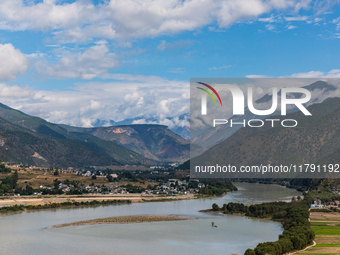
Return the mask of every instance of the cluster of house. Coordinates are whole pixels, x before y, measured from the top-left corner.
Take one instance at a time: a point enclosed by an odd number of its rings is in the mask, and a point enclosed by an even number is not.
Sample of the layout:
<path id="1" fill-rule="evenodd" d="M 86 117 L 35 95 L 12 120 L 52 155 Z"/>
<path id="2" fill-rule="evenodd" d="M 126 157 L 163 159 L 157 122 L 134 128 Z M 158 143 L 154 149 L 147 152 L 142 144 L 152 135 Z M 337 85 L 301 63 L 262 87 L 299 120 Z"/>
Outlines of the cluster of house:
<path id="1" fill-rule="evenodd" d="M 335 188 L 332 188 L 332 193 L 337 194 L 339 194 L 340 196 L 340 188 L 339 190 Z"/>
<path id="2" fill-rule="evenodd" d="M 175 194 L 195 194 L 199 192 L 199 188 L 202 188 L 206 186 L 202 183 L 198 183 L 198 188 L 188 188 L 188 184 L 186 180 L 173 179 L 169 179 L 167 182 L 160 185 L 157 190 L 148 190 L 148 189 L 143 192 L 143 194 L 166 194 L 170 195 Z"/>
<path id="3" fill-rule="evenodd" d="M 130 192 L 127 192 L 125 187 L 111 186 L 105 186 L 105 191 L 103 191 L 103 187 L 101 186 L 90 185 L 84 186 L 81 185 L 81 189 L 84 190 L 85 190 L 89 193 L 99 194 L 97 193 L 106 194 L 127 194 Z M 59 184 L 58 188 L 60 189 L 64 192 L 69 192 L 76 189 L 75 188 L 74 185 L 70 184 L 60 183 Z M 54 188 L 41 185 L 40 184 L 40 189 L 52 190 Z M 41 193 L 34 193 L 34 195 L 41 195 Z"/>
<path id="4" fill-rule="evenodd" d="M 340 207 L 340 202 L 336 200 L 337 201 L 331 202 L 328 203 L 329 206 L 333 206 Z"/>
<path id="5" fill-rule="evenodd" d="M 325 206 L 322 204 L 320 199 L 316 199 L 315 197 L 313 204 L 312 203 L 311 208 L 320 208 Z"/>
<path id="6" fill-rule="evenodd" d="M 106 178 L 107 176 L 107 174 L 105 172 L 99 171 L 99 174 L 91 172 L 92 171 L 86 171 L 86 172 L 82 174 L 82 176 L 87 177 L 94 176 L 94 175 L 98 178 Z M 113 178 L 117 178 L 118 176 L 119 175 L 112 173 L 114 174 L 110 174 L 110 176 Z M 79 172 L 75 173 L 78 174 L 78 173 Z"/>
<path id="7" fill-rule="evenodd" d="M 101 186 L 96 186 L 90 185 L 85 187 L 88 193 L 92 193 L 111 194 L 109 195 L 116 194 L 129 194 L 125 187 L 111 186 L 106 186 L 107 191 L 103 192 L 102 188 Z"/>
<path id="8" fill-rule="evenodd" d="M 311 208 L 323 208 L 327 206 L 332 207 L 340 207 L 340 202 L 336 200 L 332 202 L 328 202 L 327 205 L 323 205 L 320 199 L 316 199 L 315 197 L 313 204 L 312 203 Z"/>

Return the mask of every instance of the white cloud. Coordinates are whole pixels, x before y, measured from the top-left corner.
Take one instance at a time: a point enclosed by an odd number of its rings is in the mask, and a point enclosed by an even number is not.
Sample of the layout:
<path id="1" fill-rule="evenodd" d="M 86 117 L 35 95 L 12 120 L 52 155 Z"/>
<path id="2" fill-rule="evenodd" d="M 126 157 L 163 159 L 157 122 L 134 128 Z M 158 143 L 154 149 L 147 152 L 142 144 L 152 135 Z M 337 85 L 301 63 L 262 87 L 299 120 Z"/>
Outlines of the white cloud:
<path id="1" fill-rule="evenodd" d="M 258 21 L 263 22 L 267 22 L 271 23 L 276 22 L 278 21 L 273 14 L 269 17 L 265 18 L 259 18 Z"/>
<path id="2" fill-rule="evenodd" d="M 289 30 L 297 28 L 297 26 L 292 25 L 288 25 L 285 27 Z"/>
<path id="3" fill-rule="evenodd" d="M 121 78 L 125 76 L 129 80 L 125 80 L 114 82 L 90 82 L 78 84 L 69 91 L 56 91 L 30 90 L 24 87 L 9 86 L 0 84 L 0 98 L 1 102 L 31 115 L 41 117 L 51 122 L 68 124 L 78 126 L 89 126 L 98 119 L 105 120 L 114 120 L 118 121 L 139 116 L 153 117 L 154 116 L 162 116 L 161 120 L 169 117 L 178 116 L 189 112 L 189 82 L 167 80 L 159 77 L 148 76 L 116 75 Z"/>
<path id="4" fill-rule="evenodd" d="M 134 124 L 159 124 L 167 126 L 171 129 L 171 128 L 182 127 L 190 127 L 189 115 L 185 115 L 183 119 L 181 119 L 177 116 L 173 118 L 167 118 L 163 115 L 164 116 L 160 116 L 159 119 L 155 120 L 148 120 L 144 118 L 143 119 L 135 120 L 131 123 Z"/>
<path id="5" fill-rule="evenodd" d="M 96 8 L 94 5 L 87 1 L 76 1 L 72 3 L 57 4 L 56 1 L 44 1 L 41 3 L 34 4 L 34 3 L 26 5 L 22 0 L 14 0 L 8 1 L 4 0 L 0 2 L 0 29 L 17 30 L 40 30 L 45 31 L 50 30 L 70 28 L 79 25 L 85 25 L 86 23 L 93 22 L 100 19 L 100 8 Z"/>
<path id="6" fill-rule="evenodd" d="M 227 27 L 240 20 L 251 19 L 274 10 L 292 9 L 296 12 L 302 8 L 308 8 L 310 0 L 242 0 L 209 0 L 205 1 L 195 0 L 150 0 L 146 1 L 132 0 L 111 0 L 95 5 L 90 1 L 78 0 L 68 4 L 63 1 L 45 1 L 38 3 L 25 4 L 24 0 L 13 0 L 9 1 L 1 0 L 0 5 L 0 29 L 13 31 L 30 30 L 52 31 L 57 39 L 63 42 L 81 42 L 90 40 L 94 38 L 109 39 L 123 39 L 159 36 L 163 34 L 171 34 L 194 30 L 215 23 L 221 28 Z"/>
<path id="7" fill-rule="evenodd" d="M 101 109 L 102 105 L 100 101 L 90 100 L 90 101 L 89 105 L 85 106 L 80 108 L 80 114 L 83 115 L 89 112 L 93 111 L 97 111 Z"/>
<path id="8" fill-rule="evenodd" d="M 179 40 L 172 43 L 168 43 L 164 40 L 163 39 L 159 45 L 158 45 L 157 49 L 160 51 L 168 50 L 173 49 L 183 48 L 191 46 L 193 43 L 193 41 L 191 40 Z"/>
<path id="9" fill-rule="evenodd" d="M 27 87 L 23 86 L 16 86 L 18 85 L 11 86 L 5 85 L 7 84 L 0 83 L 0 97 L 9 98 L 29 98 L 33 96 L 33 91 Z"/>
<path id="10" fill-rule="evenodd" d="M 289 77 L 296 78 L 340 78 L 340 69 L 334 69 L 328 72 L 314 71 L 312 71 L 304 73 L 299 73 L 293 74 Z"/>
<path id="11" fill-rule="evenodd" d="M 313 7 L 316 11 L 316 13 L 317 15 L 322 14 L 328 14 L 333 13 L 328 11 L 333 9 L 332 8 L 332 7 L 340 2 L 338 1 L 340 0 L 324 0 L 322 1 L 317 1 L 315 2 Z"/>
<path id="12" fill-rule="evenodd" d="M 281 76 L 277 78 L 340 78 L 340 69 L 333 69 L 327 72 L 319 71 L 311 71 L 303 73 L 297 73 L 287 76 Z M 244 77 L 249 78 L 274 78 L 264 75 L 247 75 Z"/>
<path id="13" fill-rule="evenodd" d="M 172 68 L 168 71 L 171 73 L 184 73 L 185 68 L 183 68 L 177 67 L 179 68 Z"/>
<path id="14" fill-rule="evenodd" d="M 45 76 L 53 77 L 58 78 L 73 78 L 90 79 L 106 74 L 109 69 L 119 66 L 120 64 L 115 54 L 109 51 L 109 50 L 105 44 L 100 44 L 88 48 L 83 52 L 77 52 L 63 51 L 61 59 L 56 63 L 48 63 L 41 61 L 36 63 L 35 65 L 37 72 Z"/>
<path id="15" fill-rule="evenodd" d="M 307 16 L 297 16 L 293 17 L 285 17 L 283 18 L 287 21 L 304 21 L 308 20 L 309 17 Z"/>
<path id="16" fill-rule="evenodd" d="M 269 76 L 263 75 L 247 75 L 244 77 L 249 78 L 251 79 L 252 78 L 269 78 Z"/>
<path id="17" fill-rule="evenodd" d="M 266 27 L 268 31 L 269 29 L 270 31 L 275 29 L 276 27 L 274 25 L 268 24 L 264 27 Z"/>
<path id="18" fill-rule="evenodd" d="M 19 49 L 15 49 L 13 45 L 9 43 L 7 44 L 0 44 L 0 80 L 10 80 L 14 79 L 17 75 L 24 73 L 28 70 L 30 64 L 28 59 Z"/>
<path id="19" fill-rule="evenodd" d="M 42 53 L 38 51 L 37 52 L 29 54 L 26 54 L 27 57 L 33 59 L 44 58 L 42 57 L 46 56 L 46 53 Z"/>
<path id="20" fill-rule="evenodd" d="M 332 20 L 332 24 L 333 23 L 337 25 L 336 28 L 338 31 L 340 28 L 340 17 L 337 18 Z"/>
<path id="21" fill-rule="evenodd" d="M 224 66 L 214 67 L 208 68 L 208 70 L 215 70 L 226 69 L 231 67 L 231 65 L 222 65 Z"/>

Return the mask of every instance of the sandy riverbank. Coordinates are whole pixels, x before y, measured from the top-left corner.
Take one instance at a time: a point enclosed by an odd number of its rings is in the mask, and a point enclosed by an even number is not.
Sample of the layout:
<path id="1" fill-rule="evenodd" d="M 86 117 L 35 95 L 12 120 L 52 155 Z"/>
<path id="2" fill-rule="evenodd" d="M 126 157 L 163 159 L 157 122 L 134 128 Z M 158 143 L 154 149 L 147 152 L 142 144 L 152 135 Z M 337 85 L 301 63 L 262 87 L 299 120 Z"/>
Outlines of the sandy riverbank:
<path id="1" fill-rule="evenodd" d="M 0 198 L 0 207 L 8 206 L 21 205 L 31 205 L 33 206 L 51 204 L 55 203 L 74 202 L 90 202 L 95 200 L 98 201 L 106 200 L 104 201 L 112 200 L 116 200 L 136 202 L 145 202 L 163 200 L 172 200 L 193 199 L 195 198 L 193 194 L 187 195 L 166 196 L 156 195 L 134 194 L 115 194 L 113 195 L 58 195 L 50 196 L 52 195 L 42 196 L 3 197 Z"/>
<path id="2" fill-rule="evenodd" d="M 57 228 L 71 226 L 87 225 L 106 224 L 120 224 L 135 223 L 154 222 L 169 221 L 188 220 L 192 220 L 193 218 L 182 217 L 178 216 L 162 215 L 134 215 L 130 216 L 121 216 L 105 218 L 90 220 L 83 221 L 56 225 L 47 228 Z"/>

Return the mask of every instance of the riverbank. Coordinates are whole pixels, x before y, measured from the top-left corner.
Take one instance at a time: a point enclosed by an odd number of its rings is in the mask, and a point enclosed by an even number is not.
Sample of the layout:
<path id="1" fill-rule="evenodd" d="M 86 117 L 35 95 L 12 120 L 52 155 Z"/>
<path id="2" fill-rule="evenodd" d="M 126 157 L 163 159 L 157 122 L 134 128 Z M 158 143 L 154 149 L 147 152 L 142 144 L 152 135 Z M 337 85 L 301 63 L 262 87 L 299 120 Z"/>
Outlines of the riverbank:
<path id="1" fill-rule="evenodd" d="M 276 221 L 281 222 L 285 231 L 279 236 L 279 241 L 259 243 L 254 249 L 247 249 L 244 255 L 252 255 L 256 254 L 260 255 L 269 254 L 285 254 L 294 251 L 302 250 L 312 243 L 315 235 L 310 225 L 309 218 L 309 212 L 308 208 L 310 203 L 308 198 L 305 200 L 293 201 L 290 203 L 282 202 L 268 202 L 259 204 L 255 204 L 248 206 L 241 203 L 237 203 L 231 202 L 220 207 L 215 202 L 212 206 L 212 210 L 203 210 L 206 212 L 218 212 L 226 214 L 231 214 L 244 215 L 248 217 L 265 219 L 266 218 Z"/>
<path id="2" fill-rule="evenodd" d="M 71 202 L 55 203 L 40 205 L 18 205 L 1 207 L 0 210 L 0 214 L 9 213 L 13 213 L 26 211 L 33 210 L 43 210 L 50 209 L 79 207 L 82 206 L 96 206 L 105 205 L 124 204 L 131 203 L 131 201 L 129 200 L 101 200 L 103 201 L 91 200 L 93 201 L 79 202 Z"/>
<path id="3" fill-rule="evenodd" d="M 136 193 L 132 194 L 117 194 L 103 195 L 99 194 L 93 195 L 53 195 L 31 196 L 20 196 L 4 197 L 0 197 L 0 208 L 6 206 L 23 205 L 27 206 L 28 205 L 36 206 L 39 205 L 43 206 L 43 205 L 55 203 L 76 202 L 90 202 L 96 200 L 102 201 L 103 200 L 109 201 L 110 200 L 116 200 L 136 202 L 146 202 L 155 200 L 159 200 L 168 199 L 168 200 L 175 199 L 177 200 L 182 199 L 193 199 L 195 198 L 193 194 L 183 195 L 151 195 Z"/>
<path id="4" fill-rule="evenodd" d="M 105 218 L 89 220 L 70 223 L 60 224 L 49 227 L 47 228 L 58 228 L 72 226 L 88 225 L 107 224 L 125 224 L 134 223 L 155 222 L 170 221 L 189 220 L 193 220 L 193 218 L 181 217 L 182 216 L 161 215 L 134 215 L 130 216 L 121 216 Z"/>
<path id="5" fill-rule="evenodd" d="M 19 212 L 30 210 L 37 210 L 61 208 L 69 208 L 81 206 L 86 206 L 107 205 L 118 204 L 133 203 L 174 201 L 191 199 L 195 199 L 194 195 L 176 195 L 172 196 L 156 195 L 134 194 L 117 194 L 113 195 L 69 195 L 47 196 L 42 196 L 12 197 L 4 197 L 0 198 L 0 214 L 6 213 L 10 213 Z"/>

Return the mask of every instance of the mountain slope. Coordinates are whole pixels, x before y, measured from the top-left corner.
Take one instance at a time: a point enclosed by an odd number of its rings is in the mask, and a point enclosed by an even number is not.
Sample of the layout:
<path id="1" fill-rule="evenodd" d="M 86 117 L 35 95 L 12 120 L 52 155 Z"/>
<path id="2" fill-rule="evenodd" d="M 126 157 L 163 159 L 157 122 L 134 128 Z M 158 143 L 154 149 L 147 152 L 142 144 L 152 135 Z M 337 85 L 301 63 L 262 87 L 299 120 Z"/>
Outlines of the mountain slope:
<path id="1" fill-rule="evenodd" d="M 108 141 L 113 141 L 150 159 L 169 162 L 182 162 L 186 160 L 190 157 L 190 142 L 184 139 L 171 131 L 168 127 L 160 125 L 142 124 L 140 125 L 116 126 L 109 127 L 89 128 L 72 127 L 65 125 L 61 125 L 61 127 L 72 133 L 76 132 L 90 135 Z M 192 145 L 193 149 L 197 155 L 203 152 L 203 148 L 196 145 Z"/>
<path id="2" fill-rule="evenodd" d="M 0 104 L 0 116 L 8 121 L 21 126 L 37 133 L 62 140 L 70 140 L 79 143 L 93 151 L 100 154 L 106 154 L 123 164 L 153 164 L 157 161 L 172 162 L 182 162 L 186 160 L 190 157 L 190 143 L 171 131 L 166 126 L 156 125 L 134 125 L 113 127 L 87 128 L 73 127 L 66 125 L 50 123 L 43 119 L 31 116 L 2 104 Z M 197 155 L 204 151 L 202 147 L 196 145 L 192 145 L 197 152 Z"/>
<path id="3" fill-rule="evenodd" d="M 152 161 L 146 159 L 140 155 L 123 147 L 113 143 L 108 144 L 105 149 L 98 146 L 90 141 L 82 143 L 78 141 L 64 139 L 60 139 L 49 136 L 36 133 L 28 129 L 19 126 L 0 118 L 0 157 L 4 160 L 19 163 L 42 166 L 63 166 L 61 167 L 74 166 L 105 165 L 116 165 L 127 164 L 133 162 L 136 164 L 148 163 L 151 165 Z"/>
<path id="4" fill-rule="evenodd" d="M 279 127 L 271 128 L 269 123 L 260 128 L 253 128 L 247 127 L 240 130 L 223 142 L 211 148 L 198 157 L 194 159 L 195 165 L 214 165 L 218 164 L 222 165 L 229 164 L 238 166 L 243 165 L 257 165 L 269 163 L 273 165 L 301 164 L 308 163 L 325 164 L 340 163 L 340 98 L 330 98 L 319 104 L 311 105 L 308 109 L 312 114 L 312 116 L 305 116 L 299 112 L 291 113 L 286 116 L 275 116 L 276 119 L 296 119 L 299 123 L 297 127 L 293 128 L 287 128 Z"/>
<path id="5" fill-rule="evenodd" d="M 139 154 L 113 142 L 102 140 L 95 137 L 84 134 L 77 135 L 71 134 L 65 129 L 36 117 L 32 117 L 21 112 L 8 107 L 4 105 L 0 105 L 0 116 L 6 117 L 8 120 L 0 118 L 0 158 L 13 162 L 45 166 L 73 166 L 96 165 L 101 165 L 150 164 L 154 164 L 155 162 L 144 157 Z"/>
<path id="6" fill-rule="evenodd" d="M 158 118 L 154 117 L 150 118 L 143 116 L 133 118 L 129 118 L 121 121 L 107 120 L 102 120 L 98 119 L 92 123 L 91 124 L 95 127 L 119 126 L 123 126 L 137 124 L 153 124 L 166 123 L 170 126 L 169 129 L 183 138 L 187 140 L 190 140 L 190 129 L 188 125 L 190 117 L 189 114 L 183 114 L 177 117 L 167 117 L 161 120 Z"/>

